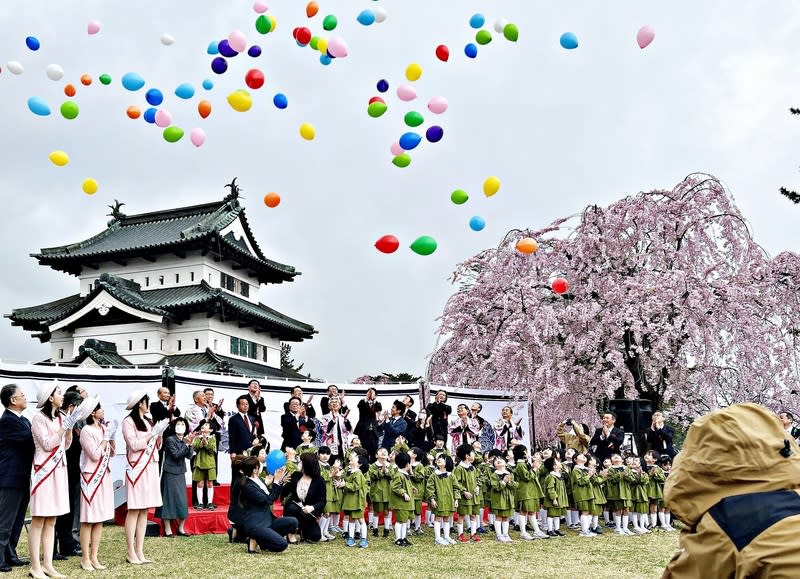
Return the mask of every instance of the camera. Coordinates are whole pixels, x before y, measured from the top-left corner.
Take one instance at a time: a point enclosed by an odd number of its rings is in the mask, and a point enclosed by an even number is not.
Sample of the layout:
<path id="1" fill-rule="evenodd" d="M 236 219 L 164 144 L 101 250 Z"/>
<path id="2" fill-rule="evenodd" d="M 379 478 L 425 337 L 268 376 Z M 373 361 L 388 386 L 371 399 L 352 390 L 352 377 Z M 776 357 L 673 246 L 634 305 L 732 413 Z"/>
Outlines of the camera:
<path id="1" fill-rule="evenodd" d="M 566 420 L 565 423 L 566 426 L 572 426 L 573 422 L 574 421 L 570 418 Z"/>

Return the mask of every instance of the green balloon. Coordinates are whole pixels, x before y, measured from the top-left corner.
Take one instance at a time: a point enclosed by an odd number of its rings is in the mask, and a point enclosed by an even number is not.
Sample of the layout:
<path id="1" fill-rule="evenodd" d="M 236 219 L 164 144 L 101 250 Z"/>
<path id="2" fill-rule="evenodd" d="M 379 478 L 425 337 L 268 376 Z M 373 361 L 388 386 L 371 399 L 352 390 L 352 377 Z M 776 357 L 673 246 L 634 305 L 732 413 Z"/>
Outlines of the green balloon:
<path id="1" fill-rule="evenodd" d="M 77 104 L 73 101 L 67 101 L 63 102 L 60 108 L 61 115 L 66 119 L 72 120 L 78 117 L 79 113 L 79 108 Z"/>
<path id="2" fill-rule="evenodd" d="M 436 251 L 437 247 L 437 242 L 433 237 L 427 236 L 421 236 L 414 241 L 410 246 L 410 249 L 416 253 L 425 256 L 430 255 Z"/>
<path id="3" fill-rule="evenodd" d="M 266 34 L 270 32 L 272 26 L 271 22 L 267 16 L 262 14 L 256 19 L 255 23 L 255 27 L 257 31 L 261 34 Z"/>
<path id="4" fill-rule="evenodd" d="M 422 115 L 418 112 L 414 111 L 409 111 L 404 117 L 405 124 L 410 127 L 417 127 L 424 123 L 424 119 Z"/>
<path id="5" fill-rule="evenodd" d="M 310 40 L 309 44 L 312 50 L 318 50 L 318 46 L 319 38 L 318 36 L 312 36 L 311 40 Z"/>
<path id="6" fill-rule="evenodd" d="M 163 134 L 164 139 L 168 142 L 174 143 L 180 140 L 184 136 L 184 131 L 180 128 L 176 126 L 169 126 L 164 129 Z"/>
<path id="7" fill-rule="evenodd" d="M 464 190 L 458 189 L 453 191 L 451 195 L 451 200 L 454 204 L 459 205 L 466 203 L 469 198 L 468 194 Z"/>
<path id="8" fill-rule="evenodd" d="M 109 85 L 112 81 L 111 76 L 107 74 L 104 74 L 100 75 L 99 80 L 103 85 Z"/>
<path id="9" fill-rule="evenodd" d="M 480 45 L 485 45 L 489 44 L 492 40 L 492 34 L 487 30 L 483 29 L 476 32 L 476 42 Z M 506 27 L 505 26 L 504 31 Z"/>
<path id="10" fill-rule="evenodd" d="M 402 168 L 408 167 L 411 162 L 411 158 L 406 152 L 401 154 L 394 157 L 392 163 L 396 166 Z"/>
<path id="11" fill-rule="evenodd" d="M 510 41 L 515 42 L 517 41 L 519 36 L 519 32 L 518 28 L 515 24 L 509 23 L 504 27 L 503 32 L 505 38 Z"/>
<path id="12" fill-rule="evenodd" d="M 338 25 L 338 21 L 335 15 L 326 15 L 323 20 L 323 28 L 327 31 L 331 31 L 335 29 Z"/>
<path id="13" fill-rule="evenodd" d="M 377 118 L 383 115 L 386 111 L 388 107 L 384 102 L 376 101 L 369 104 L 368 107 L 368 112 L 369 116 L 373 118 Z"/>

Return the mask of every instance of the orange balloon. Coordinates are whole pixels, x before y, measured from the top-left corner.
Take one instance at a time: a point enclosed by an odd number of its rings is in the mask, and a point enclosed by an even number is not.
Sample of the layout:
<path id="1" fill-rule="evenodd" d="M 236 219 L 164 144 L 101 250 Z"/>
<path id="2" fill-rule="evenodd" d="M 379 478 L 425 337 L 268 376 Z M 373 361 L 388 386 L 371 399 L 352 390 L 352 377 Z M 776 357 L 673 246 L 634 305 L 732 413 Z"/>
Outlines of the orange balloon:
<path id="1" fill-rule="evenodd" d="M 75 96 L 76 92 L 76 91 L 75 87 L 71 84 L 67 84 L 64 88 L 64 92 L 66 96 L 71 97 Z"/>
<path id="2" fill-rule="evenodd" d="M 211 114 L 212 107 L 210 102 L 206 100 L 201 100 L 198 104 L 198 112 L 201 117 L 205 119 Z"/>
<path id="3" fill-rule="evenodd" d="M 307 4 L 306 9 L 306 13 L 308 18 L 311 18 L 317 14 L 319 10 L 319 7 L 317 3 L 318 2 L 312 1 Z"/>
<path id="4" fill-rule="evenodd" d="M 137 119 L 139 118 L 141 114 L 141 110 L 136 106 L 129 106 L 127 109 L 127 116 L 131 119 Z"/>
<path id="5" fill-rule="evenodd" d="M 267 207 L 271 208 L 275 208 L 280 204 L 281 200 L 280 196 L 274 192 L 270 192 L 264 196 L 264 203 Z"/>
<path id="6" fill-rule="evenodd" d="M 80 81 L 84 86 L 88 86 L 92 84 L 92 77 L 88 74 L 84 74 L 80 77 Z"/>
<path id="7" fill-rule="evenodd" d="M 522 253 L 527 254 L 535 253 L 539 248 L 539 244 L 532 238 L 527 237 L 522 239 L 517 242 L 516 247 L 517 251 Z"/>

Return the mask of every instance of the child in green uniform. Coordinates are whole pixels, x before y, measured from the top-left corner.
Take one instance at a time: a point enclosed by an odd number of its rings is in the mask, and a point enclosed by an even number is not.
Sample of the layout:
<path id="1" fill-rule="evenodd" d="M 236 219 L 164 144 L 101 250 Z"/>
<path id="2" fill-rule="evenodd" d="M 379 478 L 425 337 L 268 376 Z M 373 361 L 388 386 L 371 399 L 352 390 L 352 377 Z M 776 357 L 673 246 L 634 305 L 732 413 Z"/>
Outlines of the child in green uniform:
<path id="1" fill-rule="evenodd" d="M 561 471 L 561 463 L 555 455 L 552 455 L 545 460 L 543 466 L 548 472 L 545 481 L 543 491 L 545 495 L 544 500 L 544 504 L 547 511 L 548 531 L 548 535 L 552 537 L 562 537 L 566 535 L 560 531 L 560 518 L 566 514 L 567 499 L 566 490 Z"/>
<path id="2" fill-rule="evenodd" d="M 497 541 L 507 543 L 512 541 L 509 535 L 509 520 L 514 511 L 515 503 L 515 492 L 518 485 L 513 476 L 506 468 L 506 459 L 501 455 L 495 457 L 493 461 L 494 472 L 488 477 L 488 489 L 490 496 L 492 513 L 496 516 L 494 525 Z"/>
<path id="3" fill-rule="evenodd" d="M 299 467 L 299 460 L 297 457 L 297 453 L 295 448 L 289 447 L 285 447 L 284 453 L 286 458 L 286 462 L 285 466 L 289 475 L 293 474 L 293 473 L 298 471 Z"/>
<path id="4" fill-rule="evenodd" d="M 302 443 L 298 446 L 296 450 L 298 457 L 306 453 L 310 453 L 317 454 L 317 447 L 313 443 L 313 435 L 311 431 L 305 430 L 301 435 Z"/>
<path id="5" fill-rule="evenodd" d="M 496 520 L 494 512 L 491 503 L 490 480 L 494 472 L 493 463 L 495 458 L 502 456 L 502 452 L 498 449 L 492 449 L 485 452 L 483 456 L 483 460 L 478 478 L 478 485 L 484 489 L 483 498 L 483 504 L 484 508 L 488 514 L 488 523 L 492 528 Z"/>
<path id="6" fill-rule="evenodd" d="M 422 505 L 428 473 L 427 465 L 424 461 L 426 460 L 426 456 L 420 448 L 416 447 L 412 447 L 409 452 L 411 468 L 411 472 L 410 476 L 413 484 L 414 512 L 415 513 L 413 534 L 418 537 L 423 535 L 421 516 L 422 512 Z"/>
<path id="7" fill-rule="evenodd" d="M 635 534 L 628 529 L 629 515 L 629 509 L 631 505 L 631 491 L 630 484 L 633 479 L 633 474 L 629 468 L 624 465 L 621 455 L 615 453 L 611 455 L 611 466 L 608 472 L 606 484 L 606 494 L 609 504 L 609 510 L 614 512 L 614 519 L 616 526 L 615 533 L 622 535 L 632 535 Z"/>
<path id="8" fill-rule="evenodd" d="M 384 527 L 383 538 L 388 537 L 391 529 L 391 519 L 388 506 L 390 490 L 391 466 L 388 460 L 388 451 L 384 448 L 379 448 L 376 454 L 376 462 L 370 465 L 368 470 L 369 488 L 369 492 L 371 504 L 370 522 L 371 524 L 373 537 L 378 537 L 379 516 L 383 513 L 384 521 Z"/>
<path id="9" fill-rule="evenodd" d="M 527 525 L 529 518 L 534 533 L 539 532 L 536 518 L 538 514 L 541 497 L 541 491 L 539 487 L 537 473 L 531 470 L 528 448 L 520 444 L 513 449 L 515 463 L 512 472 L 518 485 L 515 491 L 515 502 L 518 513 L 518 523 L 520 530 L 520 538 L 524 540 L 533 540 L 536 536 L 527 532 Z"/>
<path id="10" fill-rule="evenodd" d="M 368 547 L 367 534 L 367 526 L 364 514 L 368 489 L 367 479 L 360 469 L 362 454 L 352 453 L 350 457 L 349 467 L 344 477 L 344 482 L 342 502 L 342 508 L 345 514 L 349 519 L 349 535 L 346 543 L 349 548 L 355 546 L 355 527 L 357 523 L 360 527 L 361 539 L 359 545 L 360 549 Z"/>
<path id="11" fill-rule="evenodd" d="M 446 440 L 444 435 L 438 434 L 434 438 L 434 446 L 430 451 L 434 456 L 434 458 L 438 457 L 441 453 L 447 456 L 451 456 L 450 451 L 446 448 L 445 444 Z"/>
<path id="12" fill-rule="evenodd" d="M 486 511 L 484 504 L 486 495 L 485 488 L 481 486 L 482 476 L 483 453 L 480 441 L 476 440 L 472 444 L 474 451 L 474 458 L 473 465 L 478 470 L 477 480 L 477 484 L 485 489 L 481 494 L 481 499 L 479 507 L 478 522 L 478 527 L 477 531 L 480 535 L 486 532 L 482 525 Z"/>
<path id="13" fill-rule="evenodd" d="M 402 452 L 408 453 L 409 449 L 408 443 L 406 439 L 402 435 L 398 435 L 395 442 L 390 451 L 391 455 L 396 455 L 397 453 Z"/>
<path id="14" fill-rule="evenodd" d="M 597 535 L 590 531 L 594 494 L 593 493 L 592 484 L 586 457 L 583 453 L 579 453 L 574 456 L 574 465 L 570 477 L 574 503 L 579 514 L 580 520 L 580 531 L 579 536 L 586 538 L 593 538 Z"/>
<path id="15" fill-rule="evenodd" d="M 199 436 L 195 437 L 192 443 L 195 453 L 195 460 L 192 475 L 192 480 L 197 482 L 198 490 L 202 489 L 203 504 L 200 504 L 194 508 L 199 509 L 203 508 L 213 510 L 217 508 L 213 501 L 213 494 L 214 488 L 211 482 L 217 479 L 215 458 L 216 450 L 216 440 L 209 425 L 206 421 L 201 427 Z"/>
<path id="16" fill-rule="evenodd" d="M 414 507 L 413 484 L 411 478 L 411 467 L 409 454 L 400 451 L 394 456 L 396 468 L 392 471 L 390 484 L 389 507 L 394 514 L 395 522 L 394 528 L 396 540 L 395 545 L 402 547 L 407 547 L 412 545 L 407 539 L 408 529 L 414 514 Z"/>
<path id="17" fill-rule="evenodd" d="M 648 514 L 649 506 L 648 490 L 649 482 L 648 474 L 642 470 L 641 463 L 637 457 L 630 457 L 628 465 L 633 474 L 633 479 L 631 482 L 631 490 L 632 500 L 631 515 L 633 531 L 638 534 L 647 534 L 651 532 L 645 527 Z"/>
<path id="18" fill-rule="evenodd" d="M 669 532 L 678 530 L 671 525 L 671 511 L 666 506 L 663 498 L 659 500 L 659 509 L 658 518 L 662 529 Z M 672 466 L 672 458 L 666 454 L 659 457 L 659 465 L 664 473 L 665 481 L 668 477 Z"/>
<path id="19" fill-rule="evenodd" d="M 462 444 L 456 448 L 456 455 L 460 463 L 454 467 L 453 476 L 456 483 L 461 489 L 457 510 L 459 515 L 457 527 L 458 541 L 465 543 L 470 541 L 477 542 L 481 540 L 477 533 L 479 508 L 481 504 L 480 493 L 478 482 L 478 472 L 473 463 L 475 455 L 473 447 L 469 444 Z M 469 537 L 464 534 L 464 527 L 466 523 Z"/>
<path id="20" fill-rule="evenodd" d="M 566 517 L 566 523 L 569 529 L 580 529 L 580 520 L 578 511 L 576 510 L 575 501 L 573 495 L 571 474 L 574 467 L 574 457 L 576 453 L 575 449 L 571 448 L 567 448 L 564 452 L 564 461 L 562 461 L 562 475 L 565 485 L 568 499 L 568 503 Z"/>
<path id="21" fill-rule="evenodd" d="M 457 543 L 449 536 L 450 528 L 450 519 L 457 507 L 457 499 L 462 489 L 457 486 L 452 475 L 453 467 L 453 460 L 448 456 L 441 454 L 436 459 L 436 469 L 427 481 L 425 494 L 429 505 L 434 511 L 435 519 L 434 525 L 435 543 L 442 546 L 447 546 Z"/>
<path id="22" fill-rule="evenodd" d="M 648 480 L 649 524 L 650 528 L 656 528 L 657 517 L 659 505 L 659 500 L 663 500 L 663 487 L 665 480 L 664 472 L 657 464 L 661 454 L 654 450 L 650 450 L 645 454 L 644 458 L 647 469 Z"/>
<path id="23" fill-rule="evenodd" d="M 597 535 L 602 534 L 602 530 L 599 525 L 599 517 L 603 512 L 607 501 L 603 491 L 606 479 L 606 471 L 597 471 L 598 464 L 596 457 L 590 456 L 588 463 L 592 492 L 592 507 L 590 512 L 592 517 L 590 528 L 591 532 Z"/>
<path id="24" fill-rule="evenodd" d="M 342 491 L 343 482 L 342 477 L 341 466 L 338 460 L 331 466 L 329 462 L 331 452 L 329 447 L 324 446 L 319 448 L 318 454 L 319 458 L 321 475 L 326 484 L 326 503 L 324 508 L 324 512 L 320 519 L 320 525 L 322 533 L 322 540 L 334 540 L 336 537 L 335 532 L 342 532 L 338 525 L 339 514 L 341 509 Z"/>

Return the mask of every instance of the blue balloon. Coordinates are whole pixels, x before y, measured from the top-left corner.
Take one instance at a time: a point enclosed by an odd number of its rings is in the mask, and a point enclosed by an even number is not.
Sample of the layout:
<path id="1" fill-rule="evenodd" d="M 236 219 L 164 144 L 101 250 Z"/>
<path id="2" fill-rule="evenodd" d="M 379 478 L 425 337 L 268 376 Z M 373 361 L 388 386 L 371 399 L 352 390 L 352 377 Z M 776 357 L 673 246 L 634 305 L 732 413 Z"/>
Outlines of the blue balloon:
<path id="1" fill-rule="evenodd" d="M 145 83 L 144 79 L 137 73 L 130 72 L 125 74 L 122 78 L 121 82 L 124 88 L 130 91 L 137 91 L 143 87 Z"/>
<path id="2" fill-rule="evenodd" d="M 143 115 L 144 120 L 148 123 L 153 124 L 155 123 L 155 118 L 157 111 L 157 109 L 153 107 L 146 109 Z"/>
<path id="3" fill-rule="evenodd" d="M 473 216 L 469 222 L 469 227 L 474 231 L 480 231 L 484 229 L 486 225 L 485 219 L 479 216 Z"/>
<path id="4" fill-rule="evenodd" d="M 441 140 L 443 136 L 443 128 L 437 125 L 434 125 L 429 127 L 426 131 L 426 138 L 430 143 L 435 143 Z"/>
<path id="5" fill-rule="evenodd" d="M 28 107 L 30 111 L 36 115 L 41 116 L 47 116 L 51 114 L 51 110 L 48 104 L 40 97 L 30 97 L 28 100 Z"/>
<path id="6" fill-rule="evenodd" d="M 25 41 L 28 48 L 32 51 L 37 51 L 41 46 L 40 42 L 36 37 L 32 36 L 28 36 Z"/>
<path id="7" fill-rule="evenodd" d="M 189 83 L 183 83 L 175 89 L 175 95 L 182 99 L 191 99 L 195 93 L 195 89 L 193 85 Z"/>
<path id="8" fill-rule="evenodd" d="M 419 134 L 412 132 L 407 132 L 402 135 L 399 140 L 399 144 L 402 149 L 407 151 L 412 150 L 418 146 L 421 141 L 421 137 Z"/>
<path id="9" fill-rule="evenodd" d="M 228 40 L 224 39 L 224 40 L 220 41 L 218 45 L 218 49 L 220 54 L 225 57 L 231 58 L 237 56 L 238 52 L 231 47 Z"/>
<path id="10" fill-rule="evenodd" d="M 373 11 L 368 9 L 365 9 L 359 13 L 357 17 L 357 21 L 364 26 L 368 26 L 374 23 L 376 19 L 375 15 Z"/>
<path id="11" fill-rule="evenodd" d="M 256 45 L 251 45 L 248 50 L 248 54 L 249 56 L 254 58 L 258 57 L 262 54 L 262 50 L 260 46 Z"/>
<path id="12" fill-rule="evenodd" d="M 207 50 L 207 54 L 211 55 L 215 55 L 219 54 L 218 42 L 216 41 L 211 41 L 208 46 Z"/>
<path id="13" fill-rule="evenodd" d="M 164 97 L 162 92 L 159 89 L 153 88 L 146 91 L 145 98 L 147 103 L 155 107 L 159 105 L 163 102 Z"/>
<path id="14" fill-rule="evenodd" d="M 382 93 L 384 93 L 388 91 L 389 87 L 389 82 L 384 79 L 382 79 L 378 81 L 377 86 L 377 90 Z"/>
<path id="15" fill-rule="evenodd" d="M 212 71 L 217 74 L 224 74 L 228 67 L 227 61 L 222 57 L 217 57 L 213 58 L 211 65 Z"/>
<path id="16" fill-rule="evenodd" d="M 320 55 L 319 59 L 321 64 L 326 65 L 326 66 L 330 64 L 332 60 L 331 56 L 327 54 L 323 55 Z"/>
<path id="17" fill-rule="evenodd" d="M 477 56 L 478 50 L 477 46 L 473 43 L 469 43 L 465 46 L 464 51 L 466 56 L 470 58 L 474 58 Z"/>
<path id="18" fill-rule="evenodd" d="M 211 90 L 214 86 L 213 82 L 209 79 L 205 79 L 204 81 L 203 79 L 202 85 L 203 89 L 207 90 Z"/>
<path id="19" fill-rule="evenodd" d="M 478 12 L 471 17 L 469 21 L 469 25 L 474 29 L 478 29 L 485 25 L 485 19 L 483 15 Z"/>
<path id="20" fill-rule="evenodd" d="M 273 103 L 275 107 L 279 109 L 283 109 L 287 108 L 288 104 L 288 100 L 286 96 L 282 93 L 276 93 L 273 98 Z"/>
<path id="21" fill-rule="evenodd" d="M 565 49 L 571 50 L 577 48 L 579 43 L 577 37 L 574 33 L 570 32 L 566 32 L 560 36 L 560 45 Z"/>
<path id="22" fill-rule="evenodd" d="M 283 451 L 277 449 L 270 451 L 266 458 L 266 466 L 268 473 L 274 475 L 277 470 L 285 466 L 286 462 L 286 457 Z"/>

